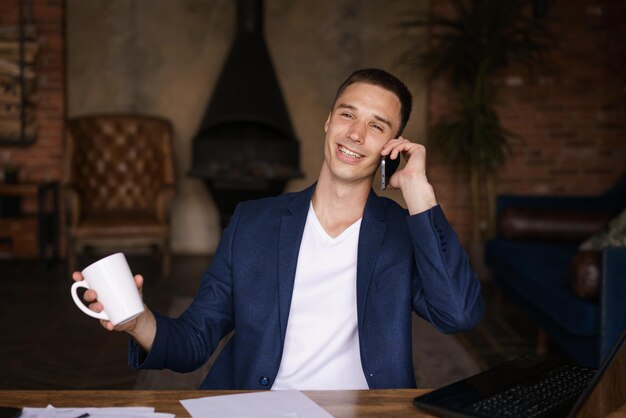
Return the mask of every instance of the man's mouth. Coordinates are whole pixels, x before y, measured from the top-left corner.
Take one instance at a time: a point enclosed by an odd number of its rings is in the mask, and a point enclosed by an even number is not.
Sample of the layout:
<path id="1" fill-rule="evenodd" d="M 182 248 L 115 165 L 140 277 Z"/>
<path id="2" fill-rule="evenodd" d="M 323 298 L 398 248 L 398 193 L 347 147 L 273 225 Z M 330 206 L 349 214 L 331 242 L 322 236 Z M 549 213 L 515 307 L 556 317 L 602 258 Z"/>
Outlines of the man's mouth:
<path id="1" fill-rule="evenodd" d="M 338 148 L 339 151 L 343 154 L 349 157 L 354 158 L 361 158 L 364 156 L 348 149 L 341 145 L 339 145 Z"/>

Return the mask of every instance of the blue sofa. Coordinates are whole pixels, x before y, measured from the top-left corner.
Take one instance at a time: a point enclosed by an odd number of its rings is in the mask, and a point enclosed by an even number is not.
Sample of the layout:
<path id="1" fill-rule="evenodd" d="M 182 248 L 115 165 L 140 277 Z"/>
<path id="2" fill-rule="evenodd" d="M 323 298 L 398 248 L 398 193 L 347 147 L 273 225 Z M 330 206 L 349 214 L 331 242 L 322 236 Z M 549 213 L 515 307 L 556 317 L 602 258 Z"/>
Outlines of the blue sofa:
<path id="1" fill-rule="evenodd" d="M 585 298 L 578 296 L 571 289 L 571 269 L 574 256 L 578 253 L 583 235 L 569 232 L 586 222 L 574 220 L 605 216 L 605 221 L 619 214 L 626 205 L 626 173 L 608 192 L 594 196 L 527 196 L 501 195 L 497 197 L 497 214 L 499 222 L 508 214 L 520 208 L 536 229 L 526 234 L 509 233 L 504 235 L 500 224 L 498 235 L 486 243 L 485 260 L 493 275 L 493 279 L 507 300 L 517 304 L 547 334 L 548 338 L 573 360 L 579 364 L 591 367 L 597 367 L 616 342 L 626 326 L 626 248 L 609 248 L 602 251 L 601 257 L 599 294 L 597 298 Z M 537 226 L 544 229 L 541 234 L 537 233 Z"/>

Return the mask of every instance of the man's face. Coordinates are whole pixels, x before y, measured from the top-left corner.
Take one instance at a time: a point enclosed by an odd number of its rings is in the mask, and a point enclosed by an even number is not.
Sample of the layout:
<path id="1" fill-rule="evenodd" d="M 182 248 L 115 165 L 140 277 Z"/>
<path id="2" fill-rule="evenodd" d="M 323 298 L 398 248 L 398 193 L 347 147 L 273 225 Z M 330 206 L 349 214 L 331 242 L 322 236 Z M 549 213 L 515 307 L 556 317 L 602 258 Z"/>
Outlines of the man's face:
<path id="1" fill-rule="evenodd" d="M 324 162 L 332 178 L 337 181 L 349 183 L 363 181 L 371 181 L 380 163 L 381 157 L 380 153 L 384 145 L 395 136 L 400 124 L 400 101 L 395 94 L 381 87 L 365 83 L 359 82 L 348 86 L 338 98 L 325 124 L 325 149 Z"/>

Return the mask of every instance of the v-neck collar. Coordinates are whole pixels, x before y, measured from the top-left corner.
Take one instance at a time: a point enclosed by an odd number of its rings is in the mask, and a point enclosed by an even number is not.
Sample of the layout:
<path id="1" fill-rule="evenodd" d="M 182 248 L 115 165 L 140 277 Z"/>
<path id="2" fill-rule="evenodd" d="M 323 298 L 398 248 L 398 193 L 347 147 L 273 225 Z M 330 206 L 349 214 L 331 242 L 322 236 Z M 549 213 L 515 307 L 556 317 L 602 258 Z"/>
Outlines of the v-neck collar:
<path id="1" fill-rule="evenodd" d="M 340 234 L 335 237 L 331 236 L 324 228 L 318 218 L 315 212 L 312 202 L 310 202 L 308 215 L 307 217 L 307 221 L 310 222 L 315 229 L 323 240 L 329 243 L 338 243 L 342 241 L 359 229 L 362 221 L 362 217 L 360 218 L 341 232 Z"/>

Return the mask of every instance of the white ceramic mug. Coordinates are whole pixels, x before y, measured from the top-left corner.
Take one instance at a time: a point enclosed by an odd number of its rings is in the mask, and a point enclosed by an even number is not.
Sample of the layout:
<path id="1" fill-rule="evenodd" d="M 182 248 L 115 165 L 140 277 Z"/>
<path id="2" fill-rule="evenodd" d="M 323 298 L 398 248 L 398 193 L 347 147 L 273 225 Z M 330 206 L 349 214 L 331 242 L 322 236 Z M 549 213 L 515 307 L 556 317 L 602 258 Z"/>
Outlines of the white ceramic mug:
<path id="1" fill-rule="evenodd" d="M 120 324 L 135 318 L 144 311 L 144 306 L 133 276 L 126 259 L 123 253 L 117 253 L 106 257 L 86 267 L 82 272 L 84 280 L 76 282 L 71 286 L 71 294 L 75 303 L 84 313 L 95 318 L 107 320 L 114 325 Z M 79 287 L 96 290 L 98 301 L 102 303 L 104 310 L 99 313 L 90 310 L 79 298 L 77 292 Z"/>

